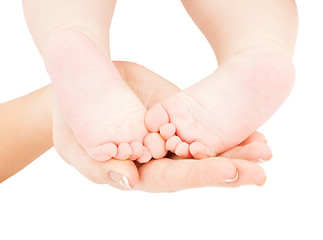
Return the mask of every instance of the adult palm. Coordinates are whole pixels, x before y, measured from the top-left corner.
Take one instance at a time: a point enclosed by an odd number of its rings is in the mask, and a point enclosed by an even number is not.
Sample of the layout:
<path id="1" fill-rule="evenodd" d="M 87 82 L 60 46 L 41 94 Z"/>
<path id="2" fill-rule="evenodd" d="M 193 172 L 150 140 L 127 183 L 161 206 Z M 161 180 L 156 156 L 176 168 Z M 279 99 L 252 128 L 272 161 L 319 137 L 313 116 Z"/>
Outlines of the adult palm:
<path id="1" fill-rule="evenodd" d="M 269 160 L 271 154 L 270 148 L 266 145 L 264 136 L 256 132 L 238 146 L 216 157 L 199 160 L 189 159 L 178 159 L 173 156 L 168 156 L 162 159 L 154 160 L 144 164 L 137 164 L 132 161 L 123 161 L 111 159 L 105 162 L 99 162 L 90 158 L 84 150 L 77 142 L 59 110 L 59 105 L 54 106 L 53 130 L 54 132 L 54 140 L 55 146 L 63 159 L 73 166 L 85 176 L 94 182 L 102 184 L 107 184 L 125 190 L 125 185 L 120 185 L 120 181 L 124 181 L 126 177 L 133 189 L 151 192 L 171 192 L 191 188 L 211 186 L 222 186 L 233 187 L 250 184 L 262 185 L 265 180 L 265 174 L 263 170 L 256 162 L 258 159 Z M 140 65 L 128 62 L 115 62 L 115 65 L 124 79 L 129 85 L 141 100 L 147 109 L 167 97 L 181 90 L 168 81 Z M 109 176 L 111 172 L 120 177 L 119 181 L 115 181 Z"/>

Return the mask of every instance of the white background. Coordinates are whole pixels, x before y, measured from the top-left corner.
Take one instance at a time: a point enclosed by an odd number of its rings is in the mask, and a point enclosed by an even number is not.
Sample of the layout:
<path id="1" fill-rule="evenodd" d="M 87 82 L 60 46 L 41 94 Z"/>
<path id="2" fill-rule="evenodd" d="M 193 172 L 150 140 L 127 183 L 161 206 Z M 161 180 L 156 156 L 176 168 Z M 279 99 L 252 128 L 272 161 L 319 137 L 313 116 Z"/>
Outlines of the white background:
<path id="1" fill-rule="evenodd" d="M 90 182 L 63 161 L 53 149 L 42 156 L 25 169 L 0 185 L 0 239 L 6 240 L 33 239 L 214 239 L 323 239 L 322 227 L 323 223 L 322 173 L 323 163 L 322 147 L 323 141 L 323 60 L 323 3 L 318 0 L 298 1 L 300 21 L 299 36 L 294 60 L 297 71 L 297 80 L 292 94 L 280 110 L 261 128 L 274 152 L 274 156 L 271 162 L 264 165 L 268 180 L 264 187 L 247 186 L 236 189 L 209 188 L 188 190 L 171 194 L 152 194 L 140 192 L 123 192 L 107 186 L 96 185 Z M 112 28 L 112 55 L 115 60 L 127 60 L 139 63 L 153 70 L 182 87 L 186 87 L 212 72 L 215 59 L 207 42 L 192 22 L 178 0 L 119 0 Z M 25 94 L 50 83 L 41 58 L 36 49 L 25 24 L 20 1 L 0 1 L 0 103 Z"/>

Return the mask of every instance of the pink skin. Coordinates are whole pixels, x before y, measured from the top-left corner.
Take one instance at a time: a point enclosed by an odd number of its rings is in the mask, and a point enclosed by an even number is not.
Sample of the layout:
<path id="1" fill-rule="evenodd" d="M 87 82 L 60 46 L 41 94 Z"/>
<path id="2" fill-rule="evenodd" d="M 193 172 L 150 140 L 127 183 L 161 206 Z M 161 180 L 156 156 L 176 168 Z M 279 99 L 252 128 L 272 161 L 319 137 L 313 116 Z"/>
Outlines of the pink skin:
<path id="1" fill-rule="evenodd" d="M 171 138 L 167 139 L 166 144 L 166 150 L 173 152 L 175 152 L 176 148 L 179 143 L 181 143 L 181 139 L 177 136 L 172 136 Z"/>
<path id="2" fill-rule="evenodd" d="M 184 159 L 180 161 L 177 159 L 165 158 L 142 164 L 137 167 L 132 160 L 121 161 L 112 159 L 108 161 L 102 162 L 97 161 L 91 158 L 77 142 L 65 119 L 56 104 L 54 115 L 54 140 L 57 144 L 55 146 L 58 150 L 65 161 L 72 165 L 85 176 L 93 182 L 103 184 L 109 184 L 119 189 L 126 190 L 126 188 L 110 178 L 108 173 L 112 171 L 126 177 L 133 188 L 138 190 L 152 192 L 162 192 L 177 191 L 188 188 L 211 186 L 218 186 L 237 187 L 242 185 L 251 184 L 262 185 L 265 180 L 265 175 L 263 170 L 258 164 L 252 163 L 260 158 L 265 159 L 262 152 L 270 152 L 269 147 L 265 143 L 265 139 L 263 135 L 259 133 L 254 133 L 243 143 L 238 147 L 234 148 L 227 152 L 227 157 L 224 152 L 220 157 L 200 160 Z M 178 88 L 164 79 L 141 66 L 132 63 L 122 62 L 116 62 L 115 64 L 123 77 L 136 92 L 146 107 L 150 106 L 168 96 L 160 91 L 154 92 L 156 83 L 161 88 L 165 89 L 166 93 L 171 94 L 179 91 Z M 239 178 L 232 182 L 226 182 L 227 179 L 235 179 L 238 173 Z M 258 145 L 252 148 L 253 152 L 247 151 L 252 144 Z M 146 88 L 137 88 L 138 85 L 144 85 Z M 246 151 L 240 151 L 243 147 Z M 148 96 L 151 91 L 152 97 Z M 155 80 L 153 83 L 151 79 Z"/>
<path id="3" fill-rule="evenodd" d="M 201 160 L 183 159 L 180 161 L 167 158 L 152 161 L 139 167 L 140 180 L 134 189 L 149 192 L 173 192 L 189 188 L 210 187 L 239 187 L 245 185 L 256 185 L 260 186 L 264 185 L 266 178 L 264 171 L 258 164 L 239 159 L 231 159 L 219 157 L 214 157 Z M 231 183 L 226 181 L 232 179 Z"/>
<path id="4" fill-rule="evenodd" d="M 130 144 L 132 151 L 132 153 L 129 158 L 130 160 L 134 160 L 138 159 L 142 156 L 144 155 L 144 148 L 142 143 L 137 141 L 135 141 Z"/>
<path id="5" fill-rule="evenodd" d="M 280 56 L 269 54 L 260 60 L 255 57 L 250 58 L 243 56 L 236 57 L 232 62 L 220 67 L 215 73 L 193 86 L 164 100 L 150 109 L 146 114 L 145 123 L 149 131 L 159 133 L 164 139 L 168 150 L 183 158 L 192 157 L 199 159 L 217 155 L 239 144 L 260 127 L 277 109 L 287 96 L 291 88 L 293 73 L 284 72 L 291 66 Z M 267 92 L 262 89 L 280 89 L 274 92 Z M 261 75 L 262 80 L 258 79 Z"/>
<path id="6" fill-rule="evenodd" d="M 167 153 L 165 142 L 165 140 L 157 133 L 150 133 L 145 137 L 144 144 L 149 150 L 153 158 L 158 159 L 163 158 Z"/>
<path id="7" fill-rule="evenodd" d="M 192 86 L 165 99 L 148 110 L 145 119 L 146 128 L 151 132 L 160 134 L 166 141 L 166 148 L 181 157 L 191 156 L 198 159 L 217 155 L 232 148 L 242 142 L 254 132 L 274 114 L 288 96 L 294 83 L 295 75 L 292 59 L 297 32 L 297 11 L 294 1 L 275 1 L 231 0 L 223 1 L 201 0 L 197 1 L 187 0 L 182 0 L 184 7 L 210 43 L 218 60 L 218 68 L 210 75 Z"/>
<path id="8" fill-rule="evenodd" d="M 63 29 L 57 31 L 48 38 L 44 50 L 44 58 L 46 62 L 47 69 L 51 77 L 57 101 L 70 127 L 79 143 L 93 159 L 100 161 L 105 161 L 113 158 L 121 160 L 125 160 L 130 158 L 148 161 L 148 155 L 149 151 L 144 150 L 143 141 L 148 132 L 144 124 L 144 117 L 147 110 L 122 78 L 120 74 L 114 65 L 105 54 L 105 52 L 88 37 L 85 33 L 71 29 Z M 141 158 L 142 154 L 146 155 Z"/>
<path id="9" fill-rule="evenodd" d="M 180 159 L 174 155 L 172 158 L 164 158 L 157 160 L 153 160 L 145 164 L 139 166 L 138 170 L 141 177 L 135 189 L 152 192 L 173 192 L 189 188 L 193 188 L 209 186 L 218 187 L 237 187 L 245 185 L 254 184 L 262 187 L 266 181 L 266 177 L 262 168 L 256 163 L 260 159 L 267 161 L 271 159 L 272 155 L 271 151 L 266 142 L 265 137 L 261 133 L 255 132 L 238 146 L 231 149 L 221 154 L 217 157 L 208 158 L 199 160 L 187 159 Z"/>
<path id="10" fill-rule="evenodd" d="M 226 150 L 229 155 L 249 154 L 248 149 L 252 146 L 257 154 L 253 153 L 252 158 L 260 157 L 258 150 L 264 145 L 250 144 L 231 149 L 242 142 L 273 114 L 287 96 L 293 83 L 293 70 L 291 62 L 295 36 L 295 24 L 296 20 L 293 1 L 235 0 L 220 1 L 206 0 L 181 0 L 185 8 L 209 41 L 216 54 L 219 64 L 218 70 L 202 81 L 182 92 L 165 82 L 158 86 L 166 91 L 155 91 L 157 82 L 149 80 L 143 84 L 133 76 L 144 74 L 139 66 L 118 69 L 112 64 L 109 54 L 109 29 L 114 7 L 116 1 L 45 1 L 38 0 L 25 2 L 25 14 L 34 39 L 44 58 L 48 72 L 51 76 L 56 97 L 56 108 L 54 116 L 54 131 L 56 146 L 62 156 L 67 159 L 85 175 L 97 182 L 108 182 L 108 170 L 118 170 L 117 172 L 128 177 L 132 186 L 142 182 L 137 188 L 151 190 L 151 185 L 163 178 L 167 184 L 159 181 L 157 190 L 166 190 L 172 182 L 168 180 L 191 177 L 187 186 L 200 186 L 232 177 L 239 171 L 239 178 L 236 183 L 251 183 L 258 184 L 264 174 L 257 170 L 258 165 L 246 161 L 223 158 L 211 158 L 198 161 L 175 161 L 171 159 L 165 159 L 144 164 L 139 167 L 140 179 L 134 162 L 125 160 L 127 158 L 143 163 L 149 161 L 152 155 L 160 157 L 166 153 L 168 149 L 182 157 L 189 157 L 201 158 L 218 155 Z M 138 96 L 146 96 L 142 103 L 123 80 L 128 80 L 135 88 Z M 247 169 L 253 169 L 248 181 L 243 181 Z M 106 160 L 117 158 L 124 161 Z M 211 174 L 218 171 L 216 178 Z M 147 127 L 153 133 L 148 135 Z M 56 11 L 63 7 L 65 11 Z"/>

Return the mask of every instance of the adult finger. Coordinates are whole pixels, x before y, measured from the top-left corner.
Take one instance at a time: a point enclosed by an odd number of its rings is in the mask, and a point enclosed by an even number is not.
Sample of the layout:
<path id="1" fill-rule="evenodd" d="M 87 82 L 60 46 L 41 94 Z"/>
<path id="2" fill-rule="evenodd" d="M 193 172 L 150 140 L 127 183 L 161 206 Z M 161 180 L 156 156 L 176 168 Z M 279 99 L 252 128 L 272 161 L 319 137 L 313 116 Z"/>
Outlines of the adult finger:
<path id="1" fill-rule="evenodd" d="M 226 159 L 224 158 L 211 158 L 199 160 L 175 160 L 167 158 L 157 160 L 153 160 L 139 167 L 140 181 L 135 189 L 150 192 L 172 192 L 190 188 L 196 188 L 210 186 L 219 183 L 223 183 L 235 179 L 237 172 L 235 166 Z"/>
<path id="2" fill-rule="evenodd" d="M 140 181 L 135 189 L 150 192 L 172 192 L 192 188 L 208 187 L 212 186 L 227 187 L 236 187 L 244 185 L 260 185 L 264 183 L 266 177 L 263 168 L 256 163 L 244 160 L 234 159 L 229 159 L 221 157 L 217 157 L 199 160 L 179 160 L 181 161 L 166 158 L 159 160 L 154 160 L 139 167 Z"/>
<path id="3" fill-rule="evenodd" d="M 175 85 L 169 81 L 148 69 L 141 65 L 135 63 L 129 62 L 123 62 L 115 61 L 114 64 L 123 78 L 134 92 L 139 98 L 147 109 L 171 95 L 177 94 L 176 93 L 181 90 Z"/>
<path id="4" fill-rule="evenodd" d="M 262 160 L 267 161 L 271 159 L 272 153 L 270 147 L 266 144 L 262 142 L 259 142 L 255 141 L 257 142 L 252 142 L 246 145 L 240 146 L 238 146 L 227 151 L 219 155 L 221 157 L 229 158 L 234 159 L 242 159 L 252 161 L 257 161 Z"/>
<path id="5" fill-rule="evenodd" d="M 230 163 L 234 165 L 237 170 L 238 174 L 236 180 L 231 182 L 220 183 L 214 184 L 214 187 L 239 187 L 245 185 L 255 185 L 262 186 L 265 184 L 266 180 L 266 176 L 264 171 L 262 167 L 258 164 L 257 163 L 244 160 L 236 159 L 229 159 Z"/>

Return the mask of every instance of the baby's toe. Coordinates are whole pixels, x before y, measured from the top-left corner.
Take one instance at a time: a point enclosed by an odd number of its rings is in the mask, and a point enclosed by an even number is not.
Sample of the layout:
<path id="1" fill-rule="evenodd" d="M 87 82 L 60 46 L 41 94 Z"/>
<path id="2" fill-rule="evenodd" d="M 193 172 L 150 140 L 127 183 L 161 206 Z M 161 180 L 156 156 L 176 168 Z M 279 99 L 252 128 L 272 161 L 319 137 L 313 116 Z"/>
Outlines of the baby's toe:
<path id="1" fill-rule="evenodd" d="M 144 148 L 142 143 L 138 141 L 135 141 L 130 144 L 132 151 L 132 155 L 128 158 L 131 160 L 136 160 L 141 156 L 143 155 L 143 149 L 144 151 L 143 147 Z"/>
<path id="2" fill-rule="evenodd" d="M 168 123 L 161 126 L 160 131 L 160 135 L 166 140 L 167 140 L 173 136 L 175 135 L 176 131 L 176 129 L 174 125 L 170 123 Z"/>
<path id="3" fill-rule="evenodd" d="M 256 142 L 267 143 L 267 141 L 265 137 L 262 133 L 258 132 L 254 132 L 254 133 L 249 136 L 249 137 L 239 144 L 239 146 L 244 146 L 251 143 Z"/>
<path id="4" fill-rule="evenodd" d="M 152 157 L 151 154 L 147 148 L 148 147 L 143 147 L 143 152 L 142 156 L 141 156 L 136 160 L 140 163 L 145 163 L 149 162 Z"/>
<path id="5" fill-rule="evenodd" d="M 118 149 L 116 145 L 112 143 L 108 143 L 101 145 L 91 149 L 87 149 L 87 153 L 94 159 L 98 161 L 105 161 L 110 159 L 116 155 L 118 151 Z"/>
<path id="6" fill-rule="evenodd" d="M 129 159 L 129 158 L 132 154 L 132 149 L 130 145 L 131 144 L 125 143 L 121 143 L 120 145 L 119 143 L 117 154 L 118 155 L 114 156 L 115 159 L 124 160 Z"/>
<path id="7" fill-rule="evenodd" d="M 149 150 L 153 158 L 158 159 L 163 158 L 167 153 L 165 141 L 158 133 L 151 133 L 147 135 L 144 140 L 144 144 Z"/>
<path id="8" fill-rule="evenodd" d="M 161 104 L 158 104 L 154 106 L 146 113 L 145 120 L 145 124 L 147 128 L 150 132 L 158 132 L 161 126 L 165 124 L 169 123 L 169 119 L 168 114 Z"/>
<path id="9" fill-rule="evenodd" d="M 256 161 L 260 159 L 264 161 L 266 161 L 270 160 L 272 156 L 272 152 L 270 148 L 267 144 L 259 142 L 254 142 L 244 146 L 240 149 L 239 156 L 239 158 L 249 160 Z"/>
<path id="10" fill-rule="evenodd" d="M 166 141 L 166 150 L 171 151 L 173 153 L 175 153 L 176 148 L 178 145 L 179 144 L 182 142 L 180 138 L 178 136 L 174 136 L 172 137 Z"/>
<path id="11" fill-rule="evenodd" d="M 203 144 L 199 142 L 194 142 L 190 145 L 189 150 L 192 156 L 196 159 L 201 159 L 205 158 L 213 156 L 212 155 L 212 153 L 208 147 L 207 147 Z"/>
<path id="12" fill-rule="evenodd" d="M 186 143 L 186 142 L 182 142 L 178 144 L 175 150 L 175 154 L 181 158 L 185 159 L 190 158 L 193 156 L 190 153 L 189 148 L 189 144 Z"/>

